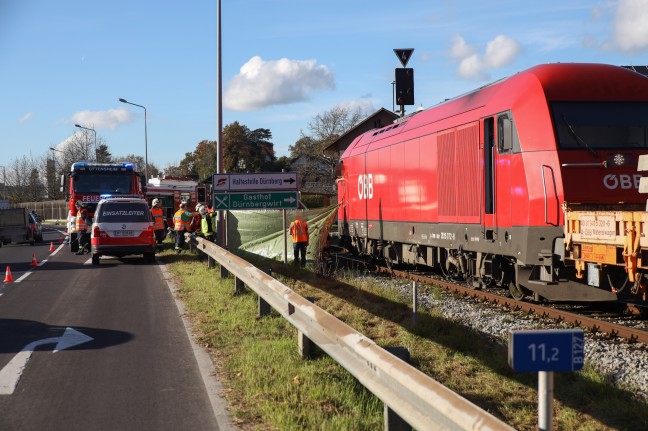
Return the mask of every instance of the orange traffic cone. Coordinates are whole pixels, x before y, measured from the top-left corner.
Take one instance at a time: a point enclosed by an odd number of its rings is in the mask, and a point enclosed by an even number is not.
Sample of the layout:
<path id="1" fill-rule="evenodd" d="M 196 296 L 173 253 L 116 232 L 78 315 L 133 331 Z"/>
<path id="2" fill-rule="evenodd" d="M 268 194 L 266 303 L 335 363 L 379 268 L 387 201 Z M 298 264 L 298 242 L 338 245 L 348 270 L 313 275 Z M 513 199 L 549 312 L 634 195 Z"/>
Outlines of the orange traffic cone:
<path id="1" fill-rule="evenodd" d="M 11 272 L 10 268 L 11 267 L 7 266 L 6 271 L 6 275 L 4 281 L 4 283 L 7 283 L 14 282 Z"/>
<path id="2" fill-rule="evenodd" d="M 51 252 L 55 251 L 55 248 L 52 240 L 49 250 Z"/>
<path id="3" fill-rule="evenodd" d="M 31 266 L 38 266 L 38 261 L 36 260 L 35 253 L 32 253 L 32 257 Z"/>

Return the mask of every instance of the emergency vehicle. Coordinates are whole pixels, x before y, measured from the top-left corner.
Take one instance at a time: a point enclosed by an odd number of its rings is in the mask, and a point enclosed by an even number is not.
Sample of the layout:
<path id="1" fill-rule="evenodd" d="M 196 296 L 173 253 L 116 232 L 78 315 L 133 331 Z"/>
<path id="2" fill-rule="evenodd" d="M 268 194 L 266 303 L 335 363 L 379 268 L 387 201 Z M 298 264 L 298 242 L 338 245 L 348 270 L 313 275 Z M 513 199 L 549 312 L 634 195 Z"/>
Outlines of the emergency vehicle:
<path id="1" fill-rule="evenodd" d="M 198 203 L 207 206 L 210 201 L 210 186 L 207 184 L 201 184 L 189 177 L 173 176 L 163 176 L 156 178 L 152 178 L 148 181 L 146 189 L 146 198 L 150 205 L 152 200 L 156 198 L 160 200 L 166 224 L 165 228 L 173 226 L 173 218 L 174 214 L 179 208 L 180 203 L 183 201 L 187 203 L 187 209 L 193 211 Z"/>
<path id="2" fill-rule="evenodd" d="M 85 202 L 88 212 L 88 216 L 93 219 L 96 207 L 102 195 L 110 194 L 114 196 L 123 195 L 144 197 L 141 185 L 141 175 L 136 169 L 136 165 L 129 162 L 109 164 L 80 161 L 72 164 L 69 175 L 69 192 L 67 200 L 68 204 L 67 229 L 69 236 L 70 251 L 74 252 L 78 251 L 79 246 L 75 227 L 77 210 L 75 206 L 77 201 Z"/>
<path id="3" fill-rule="evenodd" d="M 147 262 L 155 262 L 155 249 L 156 249 L 152 218 L 149 206 L 143 197 L 122 197 L 104 196 L 96 208 L 95 217 L 91 232 L 91 242 L 92 264 L 97 266 L 100 262 L 100 256 L 104 255 L 121 257 L 126 255 L 141 254 Z"/>

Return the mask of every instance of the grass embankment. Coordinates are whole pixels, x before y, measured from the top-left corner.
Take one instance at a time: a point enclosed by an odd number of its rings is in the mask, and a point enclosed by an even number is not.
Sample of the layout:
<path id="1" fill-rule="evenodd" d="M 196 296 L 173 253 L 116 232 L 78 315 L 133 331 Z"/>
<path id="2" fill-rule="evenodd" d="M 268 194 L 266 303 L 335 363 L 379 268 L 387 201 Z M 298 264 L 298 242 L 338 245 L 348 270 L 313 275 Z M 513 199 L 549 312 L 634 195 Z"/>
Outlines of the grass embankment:
<path id="1" fill-rule="evenodd" d="M 325 355 L 302 361 L 297 352 L 296 330 L 277 314 L 258 319 L 256 294 L 248 292 L 234 296 L 233 279 L 219 280 L 217 269 L 207 269 L 206 263 L 189 254 L 175 255 L 167 251 L 159 256 L 178 280 L 180 297 L 186 303 L 200 342 L 210 350 L 215 361 L 235 423 L 243 429 L 312 430 L 375 430 L 383 428 L 382 404 L 341 367 Z M 416 326 L 412 324 L 408 298 L 399 298 L 377 286 L 365 284 L 351 275 L 344 282 L 319 279 L 307 269 L 297 271 L 278 262 L 255 260 L 258 267 L 272 269 L 274 275 L 302 296 L 316 297 L 316 304 L 371 338 L 383 347 L 404 346 L 410 350 L 413 365 L 448 387 L 520 430 L 535 430 L 537 425 L 537 375 L 533 373 L 514 373 L 508 365 L 506 348 L 477 332 L 439 317 L 433 312 L 419 312 Z M 554 430 L 648 430 L 648 405 L 632 399 L 629 393 L 615 388 L 586 366 L 583 371 L 576 373 L 555 373 Z"/>

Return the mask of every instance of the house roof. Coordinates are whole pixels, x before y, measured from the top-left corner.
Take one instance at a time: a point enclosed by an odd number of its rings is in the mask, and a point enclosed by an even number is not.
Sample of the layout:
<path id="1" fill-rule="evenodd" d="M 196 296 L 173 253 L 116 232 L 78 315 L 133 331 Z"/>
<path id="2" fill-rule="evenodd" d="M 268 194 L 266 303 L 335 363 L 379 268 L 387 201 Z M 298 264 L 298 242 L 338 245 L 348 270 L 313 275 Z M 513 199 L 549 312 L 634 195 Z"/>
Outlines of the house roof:
<path id="1" fill-rule="evenodd" d="M 353 141 L 357 136 L 370 130 L 386 126 L 400 117 L 397 114 L 383 108 L 381 108 L 369 116 L 337 139 L 324 149 L 324 153 L 334 153 L 340 155 Z"/>

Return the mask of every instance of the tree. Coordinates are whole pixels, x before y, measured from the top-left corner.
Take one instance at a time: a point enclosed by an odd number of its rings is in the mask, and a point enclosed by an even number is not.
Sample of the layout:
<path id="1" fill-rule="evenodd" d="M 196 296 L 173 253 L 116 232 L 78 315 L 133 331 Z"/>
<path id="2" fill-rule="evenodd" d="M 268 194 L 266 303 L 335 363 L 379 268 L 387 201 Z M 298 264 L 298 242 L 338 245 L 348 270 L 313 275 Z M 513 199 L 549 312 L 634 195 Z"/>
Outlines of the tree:
<path id="1" fill-rule="evenodd" d="M 251 130 L 247 127 L 236 122 L 226 126 L 223 130 L 223 167 L 226 172 L 259 172 L 269 170 L 273 165 L 276 159 L 273 146 L 271 142 L 272 135 L 269 129 L 261 129 Z"/>
<path id="2" fill-rule="evenodd" d="M 369 114 L 360 108 L 352 109 L 342 105 L 338 105 L 330 110 L 316 115 L 308 124 L 309 135 L 302 131 L 300 137 L 293 146 L 288 146 L 292 158 L 299 158 L 302 163 L 298 170 L 302 179 L 309 181 L 328 182 L 332 184 L 334 180 L 334 168 L 338 158 L 337 156 L 324 153 L 324 149 L 357 124 Z"/>
<path id="3" fill-rule="evenodd" d="M 24 156 L 14 159 L 6 169 L 7 189 L 7 197 L 12 202 L 27 202 L 42 201 L 45 194 L 45 188 L 42 177 L 40 177 L 41 165 L 38 160 L 30 154 L 29 156 Z"/>
<path id="4" fill-rule="evenodd" d="M 111 163 L 112 161 L 112 155 L 109 150 L 107 145 L 102 143 L 102 144 L 97 146 L 96 153 L 96 161 L 99 163 Z"/>
<path id="5" fill-rule="evenodd" d="M 217 162 L 216 157 L 217 149 L 217 145 L 216 141 L 210 141 L 204 140 L 199 142 L 194 151 L 185 153 L 185 156 L 178 166 L 182 176 L 196 176 L 201 180 L 209 178 L 217 169 Z"/>
<path id="6" fill-rule="evenodd" d="M 318 114 L 309 122 L 308 127 L 309 135 L 301 131 L 301 136 L 295 144 L 288 149 L 291 153 L 291 157 L 295 158 L 303 156 L 314 158 L 319 158 L 327 161 L 331 158 L 322 151 L 338 138 L 356 125 L 369 114 L 360 108 L 353 109 L 339 104 L 330 110 Z"/>

